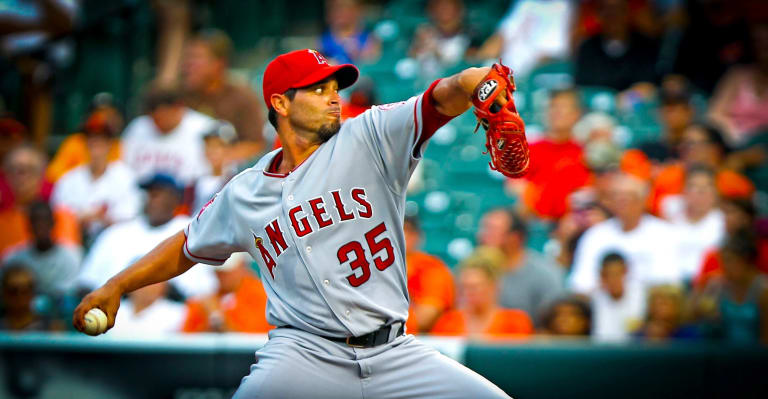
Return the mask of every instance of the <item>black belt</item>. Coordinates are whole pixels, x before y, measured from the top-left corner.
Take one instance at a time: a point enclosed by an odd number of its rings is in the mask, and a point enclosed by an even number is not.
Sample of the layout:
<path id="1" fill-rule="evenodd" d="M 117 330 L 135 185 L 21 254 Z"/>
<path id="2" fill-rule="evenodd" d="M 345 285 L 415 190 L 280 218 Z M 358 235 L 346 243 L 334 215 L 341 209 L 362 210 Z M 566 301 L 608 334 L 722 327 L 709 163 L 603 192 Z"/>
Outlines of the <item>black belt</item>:
<path id="1" fill-rule="evenodd" d="M 321 337 L 331 341 L 343 343 L 356 348 L 369 348 L 385 344 L 404 334 L 404 322 L 398 322 L 383 327 L 370 333 L 361 336 L 353 337 L 355 336 L 341 338 L 337 337 L 331 337 L 319 335 Z M 289 328 L 293 328 L 295 327 L 285 326 Z M 394 336 L 392 334 L 394 330 Z"/>

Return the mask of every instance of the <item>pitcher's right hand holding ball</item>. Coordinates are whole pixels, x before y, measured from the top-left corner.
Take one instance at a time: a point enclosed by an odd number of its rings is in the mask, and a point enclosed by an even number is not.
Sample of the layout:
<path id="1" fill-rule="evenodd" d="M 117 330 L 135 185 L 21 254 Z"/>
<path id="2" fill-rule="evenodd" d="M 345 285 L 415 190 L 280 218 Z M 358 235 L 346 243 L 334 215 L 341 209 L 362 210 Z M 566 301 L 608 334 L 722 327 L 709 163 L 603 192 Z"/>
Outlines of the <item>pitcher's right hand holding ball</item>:
<path id="1" fill-rule="evenodd" d="M 90 310 L 94 308 L 99 308 L 106 314 L 108 322 L 107 325 L 107 330 L 113 327 L 115 322 L 115 317 L 119 307 L 122 291 L 115 285 L 108 282 L 103 286 L 85 296 L 74 312 L 73 317 L 73 326 L 80 332 L 86 333 L 85 315 Z"/>

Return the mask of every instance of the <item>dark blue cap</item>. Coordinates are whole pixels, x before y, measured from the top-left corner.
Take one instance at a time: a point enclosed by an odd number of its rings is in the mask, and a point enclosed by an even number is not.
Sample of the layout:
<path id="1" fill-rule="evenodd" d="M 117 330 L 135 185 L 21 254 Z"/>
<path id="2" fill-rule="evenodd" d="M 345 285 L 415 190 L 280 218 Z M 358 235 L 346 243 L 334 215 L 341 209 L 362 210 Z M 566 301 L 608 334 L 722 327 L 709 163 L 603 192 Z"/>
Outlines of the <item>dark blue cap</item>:
<path id="1" fill-rule="evenodd" d="M 168 174 L 164 173 L 156 173 L 156 174 L 147 179 L 142 181 L 139 186 L 143 189 L 147 190 L 154 187 L 165 187 L 173 189 L 179 193 L 183 193 L 184 187 L 172 176 Z"/>

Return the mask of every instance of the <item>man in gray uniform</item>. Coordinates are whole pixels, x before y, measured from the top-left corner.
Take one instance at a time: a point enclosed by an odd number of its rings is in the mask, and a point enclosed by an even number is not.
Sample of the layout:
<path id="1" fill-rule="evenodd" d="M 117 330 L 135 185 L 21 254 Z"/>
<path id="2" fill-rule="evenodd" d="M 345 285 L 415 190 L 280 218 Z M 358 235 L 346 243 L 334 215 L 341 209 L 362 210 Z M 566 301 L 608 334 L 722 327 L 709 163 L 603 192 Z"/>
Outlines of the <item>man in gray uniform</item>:
<path id="1" fill-rule="evenodd" d="M 84 299 L 75 312 L 73 324 L 83 332 L 83 315 L 94 306 L 104 310 L 112 327 L 121 295 L 142 286 L 169 279 L 200 263 L 220 265 L 234 252 L 248 252 L 258 261 L 268 299 L 266 319 L 277 327 L 269 333 L 269 342 L 256 354 L 257 360 L 235 394 L 235 398 L 317 397 L 330 398 L 506 398 L 506 394 L 479 375 L 403 333 L 409 305 L 402 224 L 406 186 L 429 136 L 453 117 L 469 109 L 473 91 L 490 69 L 473 67 L 454 76 L 434 82 L 425 93 L 400 103 L 377 106 L 341 125 L 339 90 L 352 85 L 359 75 L 353 65 L 332 66 L 315 50 L 300 50 L 278 56 L 265 70 L 263 91 L 272 121 L 284 146 L 266 155 L 253 167 L 236 176 L 205 206 L 184 231 L 175 235 Z"/>

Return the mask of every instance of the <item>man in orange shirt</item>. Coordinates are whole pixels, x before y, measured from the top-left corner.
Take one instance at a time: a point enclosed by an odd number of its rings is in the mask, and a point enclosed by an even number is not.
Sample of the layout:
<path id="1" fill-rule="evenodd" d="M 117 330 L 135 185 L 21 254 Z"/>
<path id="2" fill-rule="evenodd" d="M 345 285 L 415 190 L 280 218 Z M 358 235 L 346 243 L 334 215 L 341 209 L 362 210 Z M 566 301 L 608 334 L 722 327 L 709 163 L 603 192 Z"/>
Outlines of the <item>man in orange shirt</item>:
<path id="1" fill-rule="evenodd" d="M 454 302 L 454 286 L 453 277 L 449 268 L 438 258 L 418 250 L 422 239 L 422 233 L 418 219 L 406 216 L 404 226 L 406 246 L 406 265 L 408 280 L 408 288 L 410 296 L 410 304 L 409 317 L 406 323 L 406 328 L 409 333 L 428 332 L 437 318 L 445 311 L 451 308 Z"/>
<path id="2" fill-rule="evenodd" d="M 472 337 L 507 336 L 517 336 L 530 335 L 533 331 L 533 324 L 529 316 L 522 310 L 501 308 L 497 302 L 498 276 L 504 257 L 499 251 L 493 248 L 484 248 L 475 253 L 462 264 L 459 280 L 460 302 L 459 308 L 444 313 L 436 322 L 431 332 L 437 335 L 459 335 Z"/>
<path id="3" fill-rule="evenodd" d="M 260 281 L 249 269 L 250 256 L 245 253 L 235 253 L 221 266 L 216 267 L 215 271 L 219 284 L 218 292 L 208 297 L 187 301 L 187 317 L 182 328 L 182 332 L 228 332 L 265 333 L 273 327 L 267 323 L 265 315 L 266 295 Z"/>

